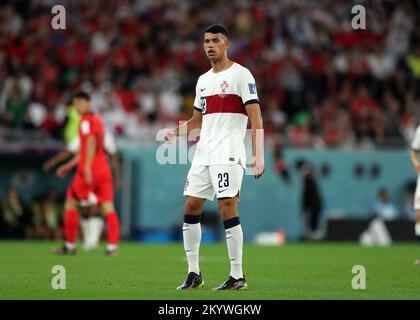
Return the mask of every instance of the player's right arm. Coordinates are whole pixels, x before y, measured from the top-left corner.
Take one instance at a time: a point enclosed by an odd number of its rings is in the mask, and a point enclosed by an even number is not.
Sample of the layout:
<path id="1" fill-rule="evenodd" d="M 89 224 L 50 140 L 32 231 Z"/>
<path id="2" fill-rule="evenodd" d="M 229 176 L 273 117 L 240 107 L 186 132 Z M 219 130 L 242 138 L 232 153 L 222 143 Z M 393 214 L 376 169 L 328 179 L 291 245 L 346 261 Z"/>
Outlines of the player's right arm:
<path id="1" fill-rule="evenodd" d="M 173 140 L 176 136 L 188 135 L 190 131 L 195 129 L 199 129 L 201 128 L 202 120 L 202 113 L 195 109 L 194 108 L 194 112 L 191 118 L 180 126 L 177 127 L 173 129 L 167 131 L 165 135 L 165 141 L 169 142 Z"/>
<path id="2" fill-rule="evenodd" d="M 56 175 L 60 177 L 63 177 L 69 172 L 79 163 L 80 157 L 80 153 L 77 153 L 73 158 L 64 164 L 59 167 L 56 171 Z"/>
<path id="3" fill-rule="evenodd" d="M 420 173 L 420 161 L 418 155 L 418 154 L 420 150 L 420 126 L 418 126 L 415 132 L 414 140 L 413 141 L 411 145 L 411 149 L 410 156 L 412 163 L 417 173 Z"/>
<path id="4" fill-rule="evenodd" d="M 48 161 L 45 161 L 43 165 L 43 169 L 45 172 L 50 170 L 54 167 L 59 163 L 69 158 L 69 157 L 73 155 L 73 153 L 67 149 L 65 149 L 60 152 L 47 160 Z"/>

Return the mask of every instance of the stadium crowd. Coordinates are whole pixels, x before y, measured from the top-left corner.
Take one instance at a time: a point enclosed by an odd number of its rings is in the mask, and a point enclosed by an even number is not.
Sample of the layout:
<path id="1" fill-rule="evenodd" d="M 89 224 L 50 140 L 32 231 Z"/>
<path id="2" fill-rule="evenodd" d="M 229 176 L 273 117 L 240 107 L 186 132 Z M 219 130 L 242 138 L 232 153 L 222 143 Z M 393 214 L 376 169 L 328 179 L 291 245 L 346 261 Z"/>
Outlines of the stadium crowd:
<path id="1" fill-rule="evenodd" d="M 230 51 L 231 59 L 251 69 L 256 78 L 267 134 L 277 144 L 299 147 L 347 147 L 368 148 L 386 146 L 406 146 L 412 136 L 420 107 L 420 3 L 416 1 L 356 1 L 366 7 L 366 30 L 351 29 L 352 1 L 334 0 L 317 1 L 231 0 L 228 7 L 224 1 L 209 0 L 197 1 L 116 0 L 112 1 L 61 1 L 66 9 L 66 30 L 54 30 L 51 26 L 53 1 L 45 0 L 1 1 L 0 9 L 0 139 L 30 137 L 36 132 L 53 139 L 62 139 L 62 127 L 66 120 L 66 104 L 71 93 L 80 88 L 91 93 L 95 109 L 102 114 L 107 128 L 117 136 L 118 142 L 140 145 L 154 144 L 157 130 L 189 117 L 192 110 L 197 76 L 210 68 L 201 47 L 202 31 L 209 23 L 222 23 L 230 30 L 232 41 Z"/>

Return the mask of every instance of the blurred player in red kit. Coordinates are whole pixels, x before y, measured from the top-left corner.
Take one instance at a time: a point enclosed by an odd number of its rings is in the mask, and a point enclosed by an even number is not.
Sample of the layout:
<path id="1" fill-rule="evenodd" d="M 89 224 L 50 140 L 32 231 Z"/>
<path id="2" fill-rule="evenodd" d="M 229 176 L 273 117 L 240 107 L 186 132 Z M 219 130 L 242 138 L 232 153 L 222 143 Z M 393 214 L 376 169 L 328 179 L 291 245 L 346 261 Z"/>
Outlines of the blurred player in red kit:
<path id="1" fill-rule="evenodd" d="M 58 169 L 58 175 L 65 175 L 77 164 L 77 169 L 75 175 L 71 184 L 67 191 L 65 203 L 64 226 L 64 230 L 66 241 L 63 247 L 54 251 L 59 254 L 76 254 L 76 243 L 79 224 L 79 218 L 78 205 L 83 206 L 90 206 L 98 204 L 101 212 L 105 218 L 107 226 L 108 244 L 105 255 L 114 255 L 118 254 L 119 229 L 119 223 L 113 202 L 113 180 L 111 171 L 104 145 L 104 141 L 105 131 L 100 116 L 91 112 L 90 96 L 83 92 L 78 92 L 73 97 L 73 104 L 82 117 L 80 123 L 79 130 L 80 152 L 68 162 Z"/>
<path id="2" fill-rule="evenodd" d="M 82 228 L 84 246 L 84 250 L 88 251 L 96 249 L 100 241 L 104 224 L 102 216 L 97 205 L 94 206 L 81 208 L 79 212 L 81 215 L 80 223 Z M 119 157 L 117 153 L 117 147 L 115 139 L 112 133 L 106 130 L 104 141 L 104 147 L 110 160 L 114 177 L 114 186 L 116 190 L 121 190 L 122 183 L 121 174 L 121 166 Z M 77 134 L 77 137 L 67 144 L 66 148 L 43 163 L 43 170 L 46 172 L 50 170 L 60 163 L 76 155 L 80 150 L 80 144 L 79 137 Z M 68 172 L 61 169 L 58 169 L 56 173 L 60 178 Z"/>

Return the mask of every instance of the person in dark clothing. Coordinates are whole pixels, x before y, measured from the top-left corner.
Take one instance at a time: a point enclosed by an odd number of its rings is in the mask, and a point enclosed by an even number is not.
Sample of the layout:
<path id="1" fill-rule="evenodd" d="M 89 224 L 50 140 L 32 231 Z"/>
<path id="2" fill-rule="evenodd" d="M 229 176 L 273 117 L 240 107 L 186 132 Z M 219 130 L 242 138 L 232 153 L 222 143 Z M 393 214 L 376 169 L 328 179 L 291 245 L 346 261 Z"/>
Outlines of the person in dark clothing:
<path id="1" fill-rule="evenodd" d="M 25 227 L 30 219 L 31 213 L 21 200 L 18 193 L 17 189 L 11 186 L 6 192 L 3 199 L 0 202 L 0 238 L 13 239 L 24 238 L 25 234 Z"/>
<path id="2" fill-rule="evenodd" d="M 302 238 L 304 240 L 314 240 L 319 239 L 320 234 L 318 229 L 319 225 L 319 220 L 323 205 L 321 194 L 313 170 L 310 165 L 304 160 L 298 160 L 296 163 L 296 168 L 301 177 L 302 183 L 302 199 L 301 206 L 302 212 L 304 216 L 305 226 L 305 231 Z"/>
<path id="3" fill-rule="evenodd" d="M 291 182 L 290 173 L 284 159 L 283 152 L 283 148 L 280 144 L 276 144 L 274 147 L 273 153 L 274 161 L 274 169 L 277 174 L 282 177 L 283 181 L 290 185 Z"/>

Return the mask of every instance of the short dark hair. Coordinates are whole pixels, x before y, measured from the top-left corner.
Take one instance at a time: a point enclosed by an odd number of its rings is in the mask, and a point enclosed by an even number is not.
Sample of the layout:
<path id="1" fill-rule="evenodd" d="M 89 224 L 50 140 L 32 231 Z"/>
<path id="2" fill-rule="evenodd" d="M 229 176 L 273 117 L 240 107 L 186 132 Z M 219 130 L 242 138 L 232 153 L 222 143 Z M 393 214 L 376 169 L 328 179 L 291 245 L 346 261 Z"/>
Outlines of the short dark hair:
<path id="1" fill-rule="evenodd" d="M 224 26 L 216 24 L 212 24 L 205 29 L 203 33 L 211 33 L 215 34 L 220 33 L 226 36 L 227 39 L 229 39 L 229 34 L 227 30 Z"/>
<path id="2" fill-rule="evenodd" d="M 296 170 L 300 170 L 302 167 L 310 165 L 309 164 L 305 159 L 301 158 L 300 158 L 295 161 L 295 168 Z"/>
<path id="3" fill-rule="evenodd" d="M 72 96 L 72 100 L 79 98 L 79 99 L 83 99 L 89 101 L 90 101 L 90 95 L 83 91 L 79 91 L 77 92 Z"/>
<path id="4" fill-rule="evenodd" d="M 379 195 L 381 195 L 388 194 L 388 190 L 384 187 L 383 187 L 379 189 L 378 194 Z"/>

